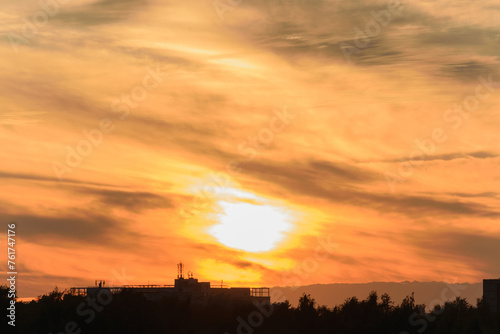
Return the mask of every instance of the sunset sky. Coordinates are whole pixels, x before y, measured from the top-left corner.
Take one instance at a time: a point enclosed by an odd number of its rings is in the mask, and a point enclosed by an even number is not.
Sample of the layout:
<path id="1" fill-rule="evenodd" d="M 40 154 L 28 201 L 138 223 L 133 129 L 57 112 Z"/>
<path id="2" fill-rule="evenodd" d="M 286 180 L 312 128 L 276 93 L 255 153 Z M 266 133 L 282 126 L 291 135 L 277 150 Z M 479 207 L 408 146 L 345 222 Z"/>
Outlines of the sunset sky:
<path id="1" fill-rule="evenodd" d="M 179 1 L 161 0 L 45 0 L 6 1 L 0 10 L 1 136 L 0 194 L 1 238 L 6 239 L 7 223 L 16 222 L 18 286 L 21 297 L 37 296 L 59 287 L 93 285 L 95 279 L 105 279 L 109 285 L 138 284 L 172 284 L 179 261 L 200 280 L 239 286 L 280 286 L 343 282 L 418 281 L 476 282 L 500 276 L 500 165 L 500 70 L 500 7 L 497 1 L 458 1 L 212 0 Z M 7 272 L 6 261 L 1 261 L 0 270 Z"/>

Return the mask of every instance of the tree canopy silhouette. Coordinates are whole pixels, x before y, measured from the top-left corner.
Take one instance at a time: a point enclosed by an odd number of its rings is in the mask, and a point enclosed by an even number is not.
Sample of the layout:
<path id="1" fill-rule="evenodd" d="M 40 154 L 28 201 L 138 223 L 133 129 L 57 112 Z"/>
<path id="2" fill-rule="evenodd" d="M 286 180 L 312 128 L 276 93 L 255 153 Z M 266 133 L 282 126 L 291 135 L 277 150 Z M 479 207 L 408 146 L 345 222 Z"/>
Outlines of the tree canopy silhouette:
<path id="1" fill-rule="evenodd" d="M 138 333 L 212 334 L 257 333 L 290 334 L 320 334 L 333 333 L 340 334 L 367 333 L 374 334 L 401 333 L 418 334 L 422 333 L 435 334 L 500 334 L 500 313 L 490 313 L 482 299 L 478 300 L 477 306 L 471 306 L 463 297 L 428 310 L 425 305 L 417 305 L 413 294 L 406 297 L 399 305 L 395 305 L 388 294 L 383 294 L 380 299 L 376 291 L 372 291 L 366 299 L 360 300 L 355 297 L 348 298 L 340 305 L 333 307 L 319 306 L 311 295 L 305 294 L 299 298 L 297 307 L 292 306 L 289 301 L 277 302 L 270 305 L 256 305 L 240 303 L 230 299 L 226 300 L 208 298 L 200 302 L 170 298 L 155 300 L 149 300 L 142 295 L 126 290 L 116 294 L 109 300 L 100 300 L 93 297 L 79 296 L 57 289 L 28 303 L 17 302 L 18 316 L 16 323 L 17 333 L 42 334 L 77 333 Z M 7 287 L 1 287 L 0 292 L 2 305 L 7 306 Z"/>

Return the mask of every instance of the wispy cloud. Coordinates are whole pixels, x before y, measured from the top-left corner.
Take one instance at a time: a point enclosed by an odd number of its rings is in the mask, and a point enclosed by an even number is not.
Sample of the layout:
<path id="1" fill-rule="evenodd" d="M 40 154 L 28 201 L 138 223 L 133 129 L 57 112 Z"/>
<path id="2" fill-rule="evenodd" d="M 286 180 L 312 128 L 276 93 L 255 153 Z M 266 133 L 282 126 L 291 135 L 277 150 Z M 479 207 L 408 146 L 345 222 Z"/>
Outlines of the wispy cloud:
<path id="1" fill-rule="evenodd" d="M 38 123 L 43 121 L 41 115 L 45 115 L 45 112 L 6 112 L 1 114 L 0 115 L 0 125 L 28 125 Z"/>

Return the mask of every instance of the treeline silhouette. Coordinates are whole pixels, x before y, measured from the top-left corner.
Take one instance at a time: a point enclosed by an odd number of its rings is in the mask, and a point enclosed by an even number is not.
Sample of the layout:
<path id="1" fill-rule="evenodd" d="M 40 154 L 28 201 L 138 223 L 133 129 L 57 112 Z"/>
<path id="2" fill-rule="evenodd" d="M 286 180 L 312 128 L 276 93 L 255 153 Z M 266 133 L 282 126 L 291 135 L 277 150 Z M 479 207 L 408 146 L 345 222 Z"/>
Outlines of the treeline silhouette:
<path id="1" fill-rule="evenodd" d="M 143 296 L 130 291 L 126 291 L 100 298 L 90 298 L 73 295 L 67 291 L 61 291 L 57 289 L 28 303 L 17 302 L 16 307 L 16 333 L 44 334 L 117 333 L 137 333 L 144 334 L 153 333 L 198 334 L 271 333 L 276 334 L 313 333 L 364 334 L 418 334 L 422 333 L 435 334 L 500 334 L 500 313 L 493 314 L 489 312 L 482 299 L 478 299 L 477 306 L 470 305 L 465 299 L 459 298 L 442 306 L 437 305 L 431 310 L 425 310 L 425 305 L 416 305 L 413 294 L 407 297 L 396 306 L 386 293 L 379 298 L 376 292 L 371 292 L 365 300 L 359 300 L 354 297 L 348 299 L 342 304 L 331 308 L 316 305 L 315 300 L 309 295 L 304 294 L 299 300 L 298 306 L 294 307 L 287 301 L 264 305 L 242 304 L 229 299 L 214 299 L 208 298 L 202 301 L 181 301 L 171 298 L 150 301 Z M 4 310 L 8 307 L 7 288 L 1 287 L 2 306 Z M 1 327 L 8 327 L 5 317 Z"/>

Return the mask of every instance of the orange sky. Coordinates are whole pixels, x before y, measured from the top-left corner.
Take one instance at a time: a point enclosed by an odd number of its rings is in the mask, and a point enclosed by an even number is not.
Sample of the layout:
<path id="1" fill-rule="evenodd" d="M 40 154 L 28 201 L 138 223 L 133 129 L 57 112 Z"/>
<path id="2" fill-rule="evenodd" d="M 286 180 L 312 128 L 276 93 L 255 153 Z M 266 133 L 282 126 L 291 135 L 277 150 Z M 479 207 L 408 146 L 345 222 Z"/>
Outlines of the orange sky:
<path id="1" fill-rule="evenodd" d="M 47 0 L 47 7 L 33 1 L 6 1 L 0 13 L 1 93 L 0 136 L 1 222 L 16 222 L 20 297 L 37 296 L 54 288 L 93 284 L 94 279 L 105 279 L 110 284 L 172 283 L 179 260 L 201 280 L 239 285 L 302 285 L 318 283 L 421 280 L 473 282 L 500 275 L 499 174 L 500 77 L 499 62 L 500 31 L 497 2 L 347 1 L 314 0 L 217 2 L 206 0 L 189 2 L 134 0 L 74 0 L 65 4 Z"/>

